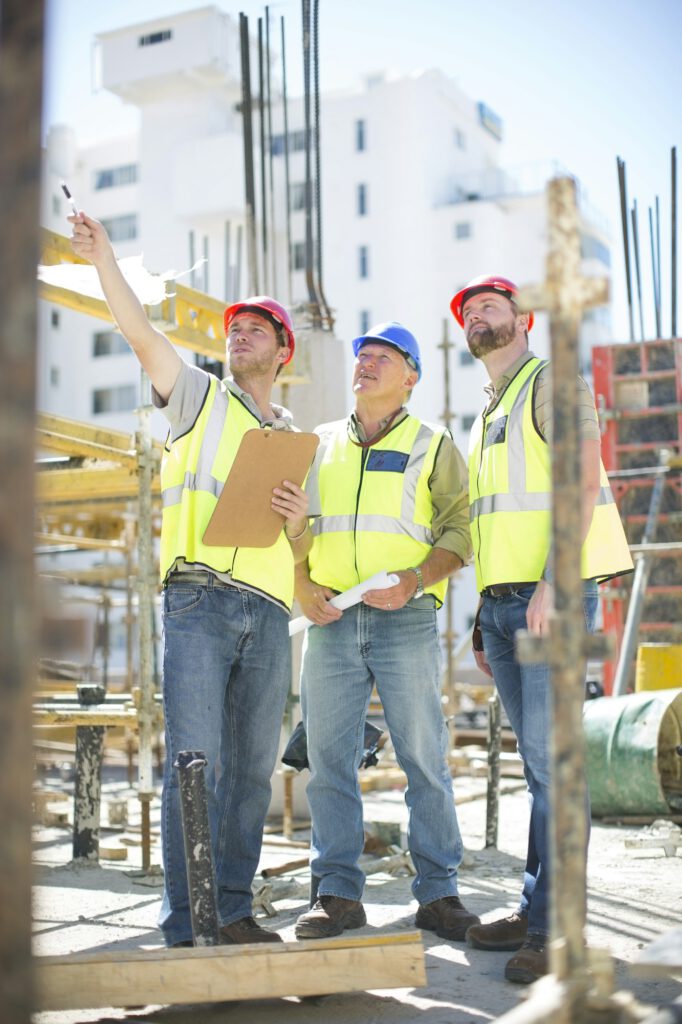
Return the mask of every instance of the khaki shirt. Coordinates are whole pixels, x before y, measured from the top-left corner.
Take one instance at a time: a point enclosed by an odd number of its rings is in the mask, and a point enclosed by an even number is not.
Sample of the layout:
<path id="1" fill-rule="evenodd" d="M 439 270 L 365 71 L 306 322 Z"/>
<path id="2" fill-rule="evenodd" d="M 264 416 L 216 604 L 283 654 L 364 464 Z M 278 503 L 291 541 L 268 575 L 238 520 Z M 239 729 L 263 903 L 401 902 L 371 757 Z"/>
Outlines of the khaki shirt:
<path id="1" fill-rule="evenodd" d="M 552 409 L 551 404 L 551 363 L 538 372 L 533 398 L 535 419 L 542 436 L 551 444 Z M 588 386 L 581 376 L 577 376 L 578 392 L 579 426 L 582 440 L 601 440 L 598 418 L 593 397 Z M 510 382 L 526 362 L 535 357 L 529 350 L 520 357 L 496 380 L 485 386 L 485 390 L 490 399 L 486 409 L 487 413 L 496 407 Z"/>

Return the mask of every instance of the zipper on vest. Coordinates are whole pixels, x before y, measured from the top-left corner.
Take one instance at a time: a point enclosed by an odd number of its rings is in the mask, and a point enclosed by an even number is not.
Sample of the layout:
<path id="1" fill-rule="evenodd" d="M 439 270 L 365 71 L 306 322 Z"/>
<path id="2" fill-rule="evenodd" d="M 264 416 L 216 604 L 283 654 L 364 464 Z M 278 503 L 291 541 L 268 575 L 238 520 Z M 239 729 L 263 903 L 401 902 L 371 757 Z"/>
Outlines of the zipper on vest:
<path id="1" fill-rule="evenodd" d="M 370 448 L 365 448 L 361 450 L 361 456 L 360 477 L 356 497 L 356 506 L 354 518 L 353 532 L 354 550 L 354 563 L 357 576 L 360 580 L 360 576 L 357 561 L 357 522 L 359 511 L 359 506 L 365 468 L 365 466 Z"/>

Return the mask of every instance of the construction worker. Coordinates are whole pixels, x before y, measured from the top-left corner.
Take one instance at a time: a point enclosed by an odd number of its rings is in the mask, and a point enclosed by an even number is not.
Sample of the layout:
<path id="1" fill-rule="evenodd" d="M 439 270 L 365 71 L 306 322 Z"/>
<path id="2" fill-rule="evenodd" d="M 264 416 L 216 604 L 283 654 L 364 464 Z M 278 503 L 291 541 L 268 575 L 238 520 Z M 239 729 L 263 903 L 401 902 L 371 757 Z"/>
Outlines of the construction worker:
<path id="1" fill-rule="evenodd" d="M 307 486 L 315 536 L 307 562 L 298 563 L 296 593 L 305 615 L 311 620 L 304 647 L 301 682 L 303 718 L 307 734 L 311 776 L 307 791 L 312 819 L 311 866 L 311 909 L 300 916 L 295 927 L 296 938 L 324 938 L 367 923 L 361 900 L 365 876 L 358 863 L 364 845 L 363 812 L 357 772 L 364 748 L 364 724 L 372 689 L 376 685 L 399 764 L 407 774 L 408 844 L 417 873 L 412 888 L 419 905 L 415 924 L 449 940 L 462 941 L 468 926 L 479 921 L 457 897 L 457 871 L 463 853 L 447 759 L 447 732 L 440 701 L 440 650 L 436 614 L 445 597 L 448 577 L 470 557 L 465 465 L 446 428 L 425 423 L 408 413 L 406 403 L 422 372 L 418 342 L 405 327 L 393 322 L 377 325 L 353 342 L 355 409 L 349 418 L 316 428 L 321 440 Z M 328 600 L 383 570 L 395 573 L 399 581 L 387 589 L 369 589 L 359 604 L 341 613 Z"/>
<path id="2" fill-rule="evenodd" d="M 450 309 L 464 331 L 471 354 L 482 360 L 490 377 L 487 405 L 472 428 L 469 452 L 469 490 L 471 527 L 477 583 L 481 596 L 473 637 L 475 659 L 480 668 L 493 678 L 518 743 L 531 800 L 528 853 L 520 906 L 513 915 L 469 928 L 466 941 L 478 949 L 516 951 L 505 967 L 506 979 L 528 984 L 547 972 L 548 903 L 551 868 L 549 862 L 551 687 L 549 666 L 516 662 L 513 639 L 518 629 L 546 635 L 553 604 L 551 545 L 550 384 L 548 364 L 528 350 L 528 332 L 533 328 L 534 314 L 519 312 L 515 302 L 517 287 L 506 278 L 485 276 L 474 279 L 454 296 Z M 597 582 L 633 568 L 624 533 L 600 458 L 600 434 L 594 402 L 586 384 L 578 378 L 582 467 L 582 570 L 586 627 L 593 630 L 597 606 Z"/>
<path id="3" fill-rule="evenodd" d="M 294 557 L 305 557 L 310 541 L 306 495 L 297 485 L 286 481 L 273 492 L 272 505 L 286 519 L 282 533 L 271 548 L 234 548 L 204 545 L 201 540 L 244 433 L 254 428 L 292 429 L 290 413 L 270 401 L 276 373 L 293 357 L 295 341 L 290 315 L 273 298 L 258 296 L 230 305 L 223 313 L 231 378 L 224 381 L 181 359 L 166 336 L 152 325 L 120 270 L 103 225 L 82 213 L 71 217 L 73 250 L 96 267 L 111 314 L 152 381 L 154 405 L 165 413 L 171 427 L 161 467 L 163 513 L 160 552 L 164 624 L 163 692 L 166 738 L 166 760 L 162 805 L 162 831 L 165 884 L 159 921 L 167 946 L 193 945 L 177 773 L 173 766 L 179 750 L 202 750 L 207 758 L 206 777 L 222 942 L 229 943 L 281 941 L 280 936 L 259 926 L 253 919 L 251 885 L 258 863 L 290 674 L 289 613 L 293 599 Z"/>

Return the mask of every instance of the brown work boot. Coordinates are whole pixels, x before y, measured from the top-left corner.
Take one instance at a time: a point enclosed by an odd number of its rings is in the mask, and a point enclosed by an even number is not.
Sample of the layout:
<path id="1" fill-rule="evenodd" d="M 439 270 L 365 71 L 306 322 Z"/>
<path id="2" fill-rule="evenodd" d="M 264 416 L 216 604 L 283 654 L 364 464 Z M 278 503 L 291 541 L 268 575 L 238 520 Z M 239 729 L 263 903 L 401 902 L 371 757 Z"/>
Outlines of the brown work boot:
<path id="1" fill-rule="evenodd" d="M 448 896 L 427 904 L 420 905 L 416 915 L 415 924 L 417 928 L 434 931 L 439 937 L 453 941 L 463 941 L 468 928 L 481 922 L 478 916 L 468 911 L 457 896 Z"/>
<path id="2" fill-rule="evenodd" d="M 526 938 L 528 927 L 528 918 L 517 911 L 508 917 L 485 923 L 480 923 L 469 928 L 466 933 L 466 940 L 469 946 L 479 949 L 490 951 L 510 951 L 520 949 Z"/>
<path id="3" fill-rule="evenodd" d="M 536 981 L 548 972 L 548 953 L 546 948 L 547 936 L 541 933 L 530 933 L 519 950 L 507 963 L 505 969 L 505 978 L 510 981 L 521 984 L 530 984 Z"/>
<path id="4" fill-rule="evenodd" d="M 310 939 L 325 938 L 341 934 L 346 929 L 353 929 L 363 927 L 366 923 L 366 915 L 361 902 L 331 895 L 321 895 L 310 910 L 301 915 L 296 922 L 295 935 L 297 939 Z"/>
<path id="5" fill-rule="evenodd" d="M 250 916 L 233 921 L 226 925 L 220 926 L 221 944 L 277 943 L 282 942 L 281 935 L 263 928 Z"/>

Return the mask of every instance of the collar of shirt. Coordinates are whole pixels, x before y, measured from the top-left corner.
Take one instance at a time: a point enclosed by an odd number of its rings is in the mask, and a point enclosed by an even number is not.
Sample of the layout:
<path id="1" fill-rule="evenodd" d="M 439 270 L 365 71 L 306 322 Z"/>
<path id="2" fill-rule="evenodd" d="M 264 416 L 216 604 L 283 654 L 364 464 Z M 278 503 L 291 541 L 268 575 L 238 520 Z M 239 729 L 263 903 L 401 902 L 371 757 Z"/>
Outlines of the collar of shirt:
<path id="1" fill-rule="evenodd" d="M 257 404 L 251 394 L 240 388 L 232 378 L 225 378 L 223 382 L 229 391 L 242 401 L 245 406 L 256 416 L 263 426 L 268 426 L 274 429 L 290 429 L 293 425 L 293 417 L 291 412 L 285 408 L 274 403 L 271 403 L 271 407 L 275 415 L 274 419 L 264 420 Z"/>
<path id="2" fill-rule="evenodd" d="M 529 350 L 521 356 L 501 375 L 494 381 L 489 381 L 483 388 L 489 400 L 487 407 L 488 412 L 499 401 L 510 382 L 524 365 L 531 359 L 535 358 L 534 354 Z"/>
<path id="3" fill-rule="evenodd" d="M 364 442 L 370 440 L 367 436 L 364 427 L 357 417 L 355 412 L 351 412 L 349 420 L 350 424 L 350 431 L 357 441 Z M 399 424 L 408 414 L 407 408 L 402 407 L 400 412 L 396 415 L 392 422 L 392 426 Z M 380 434 L 391 418 L 391 415 L 379 421 L 379 428 L 374 436 Z"/>

